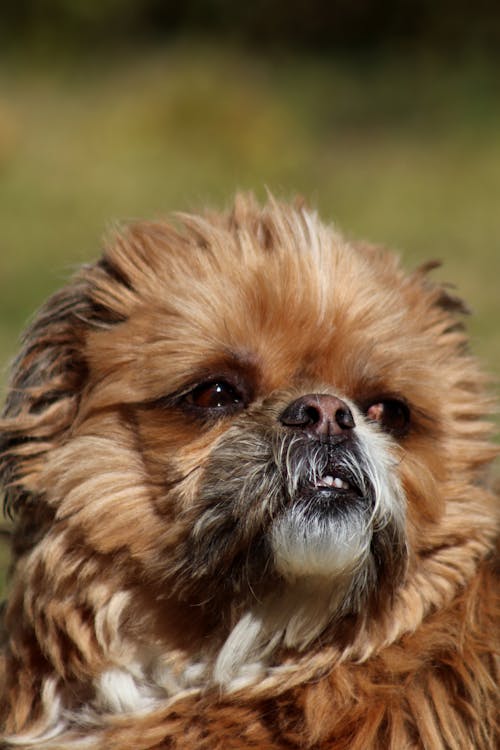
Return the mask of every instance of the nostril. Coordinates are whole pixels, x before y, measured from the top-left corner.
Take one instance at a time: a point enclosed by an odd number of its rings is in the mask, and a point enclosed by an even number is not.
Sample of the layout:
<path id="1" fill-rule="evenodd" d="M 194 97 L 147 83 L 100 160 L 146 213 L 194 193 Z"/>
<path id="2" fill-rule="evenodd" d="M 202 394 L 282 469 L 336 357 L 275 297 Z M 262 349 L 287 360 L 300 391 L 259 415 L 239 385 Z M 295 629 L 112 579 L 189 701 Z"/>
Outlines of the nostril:
<path id="1" fill-rule="evenodd" d="M 302 429 L 318 423 L 322 418 L 321 411 L 314 405 L 305 399 L 300 398 L 290 404 L 282 413 L 279 418 L 281 422 L 284 426 L 298 428 Z"/>
<path id="2" fill-rule="evenodd" d="M 312 405 L 305 408 L 305 415 L 307 418 L 307 424 L 314 425 L 318 423 L 322 420 L 322 415 L 319 409 Z"/>
<path id="3" fill-rule="evenodd" d="M 342 429 L 353 429 L 355 426 L 354 420 L 351 411 L 348 409 L 341 408 L 336 411 L 335 416 L 335 420 L 338 426 Z"/>

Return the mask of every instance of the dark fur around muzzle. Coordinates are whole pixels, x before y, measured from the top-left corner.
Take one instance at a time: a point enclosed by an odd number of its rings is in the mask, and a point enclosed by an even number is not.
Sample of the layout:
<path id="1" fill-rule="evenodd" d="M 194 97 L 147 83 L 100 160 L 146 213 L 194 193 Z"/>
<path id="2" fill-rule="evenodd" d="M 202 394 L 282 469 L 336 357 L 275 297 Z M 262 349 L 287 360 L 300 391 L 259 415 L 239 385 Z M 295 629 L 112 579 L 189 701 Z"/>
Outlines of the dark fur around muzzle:
<path id="1" fill-rule="evenodd" d="M 332 579 L 351 580 L 358 599 L 377 598 L 400 582 L 405 569 L 404 498 L 383 437 L 366 429 L 348 441 L 340 443 L 324 442 L 258 425 L 241 427 L 234 425 L 215 446 L 205 466 L 201 467 L 197 495 L 186 515 L 186 537 L 174 553 L 172 584 L 177 595 L 191 602 L 223 602 L 236 597 L 242 602 L 254 599 L 298 579 Z"/>

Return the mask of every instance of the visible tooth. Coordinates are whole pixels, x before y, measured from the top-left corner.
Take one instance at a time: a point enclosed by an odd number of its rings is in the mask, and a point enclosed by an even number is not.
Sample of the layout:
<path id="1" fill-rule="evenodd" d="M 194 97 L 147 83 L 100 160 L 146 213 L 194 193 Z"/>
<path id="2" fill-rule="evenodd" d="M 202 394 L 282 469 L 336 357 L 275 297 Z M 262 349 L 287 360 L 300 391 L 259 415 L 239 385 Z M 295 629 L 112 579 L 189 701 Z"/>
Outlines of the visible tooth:
<path id="1" fill-rule="evenodd" d="M 344 489 L 348 489 L 349 487 L 348 483 L 338 477 L 336 477 L 333 481 L 333 485 L 337 488 Z"/>
<path id="2" fill-rule="evenodd" d="M 318 483 L 320 486 L 333 487 L 346 490 L 349 489 L 350 485 L 339 477 L 334 477 L 331 475 L 326 475 L 322 477 Z"/>

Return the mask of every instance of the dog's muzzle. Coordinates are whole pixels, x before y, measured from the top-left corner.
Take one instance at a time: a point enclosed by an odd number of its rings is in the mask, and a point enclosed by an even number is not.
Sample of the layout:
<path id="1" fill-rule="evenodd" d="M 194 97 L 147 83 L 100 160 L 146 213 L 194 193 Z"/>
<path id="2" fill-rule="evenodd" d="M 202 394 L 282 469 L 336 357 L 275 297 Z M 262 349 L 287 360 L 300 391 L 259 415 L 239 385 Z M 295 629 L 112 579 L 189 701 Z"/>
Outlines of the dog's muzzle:
<path id="1" fill-rule="evenodd" d="M 356 423 L 351 410 L 345 401 L 330 394 L 306 394 L 292 402 L 280 414 L 279 421 L 286 430 L 284 441 L 287 447 L 284 451 L 283 470 L 291 491 L 292 500 L 306 500 L 330 510 L 346 509 L 350 503 L 359 503 L 366 493 L 367 483 L 361 480 L 357 457 Z"/>

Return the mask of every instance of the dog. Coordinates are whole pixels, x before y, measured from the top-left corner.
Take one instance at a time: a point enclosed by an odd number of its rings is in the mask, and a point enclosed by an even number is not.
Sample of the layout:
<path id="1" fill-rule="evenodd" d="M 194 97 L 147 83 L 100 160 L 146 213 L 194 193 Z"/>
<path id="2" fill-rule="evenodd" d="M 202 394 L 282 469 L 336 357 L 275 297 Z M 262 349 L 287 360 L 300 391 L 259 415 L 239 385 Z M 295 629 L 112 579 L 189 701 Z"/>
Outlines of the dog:
<path id="1" fill-rule="evenodd" d="M 12 577 L 5 612 L 1 699 L 4 747 L 214 750 L 308 748 L 319 750 L 489 750 L 500 745 L 496 720 L 498 673 L 494 554 L 498 528 L 497 502 L 490 475 L 497 448 L 492 441 L 487 382 L 468 348 L 463 322 L 465 305 L 444 286 L 431 280 L 432 263 L 407 274 L 396 256 L 382 247 L 347 240 L 299 201 L 287 205 L 270 196 L 263 207 L 250 195 L 238 195 L 230 212 L 179 215 L 167 221 L 133 223 L 112 232 L 100 261 L 86 267 L 42 308 L 27 331 L 13 371 L 0 429 L 0 465 L 7 513 L 14 518 Z"/>

